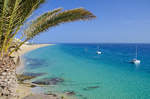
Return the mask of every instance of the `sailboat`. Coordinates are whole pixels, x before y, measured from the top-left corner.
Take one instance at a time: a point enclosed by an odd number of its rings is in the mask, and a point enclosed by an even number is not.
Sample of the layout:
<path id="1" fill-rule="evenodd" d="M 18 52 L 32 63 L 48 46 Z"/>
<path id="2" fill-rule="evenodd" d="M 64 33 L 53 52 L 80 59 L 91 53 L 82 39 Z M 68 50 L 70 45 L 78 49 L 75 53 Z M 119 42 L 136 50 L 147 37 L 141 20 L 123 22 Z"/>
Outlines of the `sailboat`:
<path id="1" fill-rule="evenodd" d="M 140 64 L 142 62 L 136 58 L 138 57 L 137 54 L 137 47 L 136 45 L 136 50 L 135 57 L 131 62 L 131 63 L 136 64 Z"/>
<path id="2" fill-rule="evenodd" d="M 103 53 L 101 52 L 98 45 L 98 49 L 96 53 L 99 55 Z"/>

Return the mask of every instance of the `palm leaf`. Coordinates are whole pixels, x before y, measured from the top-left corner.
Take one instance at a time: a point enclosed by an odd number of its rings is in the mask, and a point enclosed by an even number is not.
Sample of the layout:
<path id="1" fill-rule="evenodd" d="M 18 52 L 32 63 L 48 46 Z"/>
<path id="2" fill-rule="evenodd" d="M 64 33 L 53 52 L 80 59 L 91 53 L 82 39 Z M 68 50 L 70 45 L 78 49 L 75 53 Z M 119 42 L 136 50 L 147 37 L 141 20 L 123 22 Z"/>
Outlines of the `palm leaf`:
<path id="1" fill-rule="evenodd" d="M 22 45 L 27 41 L 38 35 L 44 31 L 48 30 L 48 29 L 59 25 L 63 23 L 76 21 L 81 20 L 86 20 L 91 19 L 96 17 L 90 12 L 82 8 L 79 8 L 70 10 L 62 11 L 62 8 L 59 8 L 52 11 L 47 12 L 43 14 L 36 19 L 30 22 L 30 23 L 24 31 L 20 33 L 24 36 L 25 35 L 24 41 L 19 43 L 17 45 L 13 43 L 14 36 L 21 32 L 19 31 L 21 28 L 25 23 L 25 22 L 31 15 L 33 11 L 40 7 L 40 5 L 46 0 L 0 0 L 0 50 L 1 54 L 0 56 L 3 57 L 3 54 L 10 54 L 18 50 L 21 45 Z M 15 45 L 15 49 L 14 47 Z"/>
<path id="2" fill-rule="evenodd" d="M 49 14 L 53 12 L 52 10 L 52 12 L 48 12 L 40 16 L 40 17 L 33 21 L 31 25 L 25 30 L 25 34 L 26 34 L 28 40 L 33 38 L 35 36 L 48 29 L 61 24 L 62 23 L 71 22 L 79 20 L 88 20 L 96 17 L 90 12 L 82 8 L 76 8 L 78 9 L 69 10 L 61 12 L 60 11 L 52 14 Z"/>
<path id="3" fill-rule="evenodd" d="M 80 8 L 64 11 L 61 12 L 62 9 L 60 8 L 58 9 L 56 9 L 52 11 L 45 13 L 37 18 L 37 19 L 32 21 L 28 28 L 24 31 L 24 33 L 26 36 L 25 40 L 19 44 L 16 48 L 12 50 L 9 54 L 10 55 L 16 50 L 20 48 L 25 42 L 31 39 L 37 35 L 48 29 L 56 26 L 61 24 L 62 23 L 71 22 L 79 20 L 87 20 L 97 17 L 95 16 L 90 12 L 82 8 Z"/>
<path id="4" fill-rule="evenodd" d="M 45 0 L 23 0 L 20 2 L 15 14 L 16 14 L 16 15 L 13 20 L 13 26 L 11 30 L 13 30 L 13 32 L 11 32 L 11 33 L 8 38 L 11 38 L 9 39 L 11 40 L 8 39 L 8 43 L 7 48 L 8 48 L 13 39 L 20 29 L 21 27 L 27 19 L 32 13 L 32 12 L 38 8 L 41 4 L 45 2 Z"/>

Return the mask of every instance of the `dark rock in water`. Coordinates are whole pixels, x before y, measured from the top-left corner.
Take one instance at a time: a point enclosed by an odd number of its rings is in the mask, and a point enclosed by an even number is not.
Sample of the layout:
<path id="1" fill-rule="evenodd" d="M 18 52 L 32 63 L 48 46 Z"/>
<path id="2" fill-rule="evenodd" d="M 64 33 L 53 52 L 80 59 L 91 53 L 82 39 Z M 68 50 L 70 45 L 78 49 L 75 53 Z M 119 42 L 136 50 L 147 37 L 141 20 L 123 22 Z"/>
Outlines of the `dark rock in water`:
<path id="1" fill-rule="evenodd" d="M 53 93 L 46 93 L 43 95 L 50 95 L 54 97 L 58 96 L 57 95 Z"/>
<path id="2" fill-rule="evenodd" d="M 45 78 L 41 80 L 38 80 L 31 83 L 33 83 L 41 85 L 58 85 L 56 84 L 64 82 L 64 79 L 60 78 L 59 78 L 55 77 L 57 78 Z"/>
<path id="3" fill-rule="evenodd" d="M 22 74 L 17 74 L 18 81 L 21 83 L 22 83 L 26 80 L 30 80 L 39 76 L 41 76 L 45 74 L 46 73 L 24 73 Z"/>
<path id="4" fill-rule="evenodd" d="M 94 89 L 99 88 L 99 86 L 89 86 L 91 87 L 83 88 L 83 90 L 87 90 L 86 91 Z"/>
<path id="5" fill-rule="evenodd" d="M 28 67 L 32 69 L 41 67 L 46 66 L 47 66 L 46 60 L 42 59 L 38 59 L 30 58 L 26 58 L 27 63 L 26 61 L 27 64 L 26 65 L 30 66 Z"/>
<path id="6" fill-rule="evenodd" d="M 32 88 L 38 87 L 35 85 L 30 85 L 31 89 Z"/>
<path id="7" fill-rule="evenodd" d="M 89 99 L 87 97 L 83 97 L 83 99 Z"/>
<path id="8" fill-rule="evenodd" d="M 35 78 L 34 76 L 28 76 L 21 74 L 17 74 L 17 78 L 20 83 L 22 83 L 26 80 L 29 80 Z"/>
<path id="9" fill-rule="evenodd" d="M 26 72 L 24 73 L 23 74 L 23 75 L 28 76 L 38 77 L 39 76 L 45 75 L 47 73 L 34 73 Z"/>
<path id="10" fill-rule="evenodd" d="M 78 94 L 77 96 L 82 98 L 80 99 L 89 99 L 87 97 L 82 95 L 83 94 Z"/>
<path id="11" fill-rule="evenodd" d="M 65 93 L 68 95 L 75 95 L 75 92 L 73 91 L 66 91 Z"/>

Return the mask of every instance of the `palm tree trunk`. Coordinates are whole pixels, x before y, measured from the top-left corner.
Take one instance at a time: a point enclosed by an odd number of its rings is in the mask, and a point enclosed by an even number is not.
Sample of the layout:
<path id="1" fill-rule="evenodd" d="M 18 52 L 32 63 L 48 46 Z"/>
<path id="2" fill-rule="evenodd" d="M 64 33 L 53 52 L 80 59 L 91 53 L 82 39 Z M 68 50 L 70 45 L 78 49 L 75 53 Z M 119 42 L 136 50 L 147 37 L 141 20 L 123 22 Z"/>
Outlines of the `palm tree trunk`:
<path id="1" fill-rule="evenodd" d="M 0 61 L 0 96 L 16 96 L 17 79 L 16 74 L 16 67 L 15 63 L 13 59 L 7 56 L 8 57 L 4 56 L 6 57 L 1 60 Z"/>

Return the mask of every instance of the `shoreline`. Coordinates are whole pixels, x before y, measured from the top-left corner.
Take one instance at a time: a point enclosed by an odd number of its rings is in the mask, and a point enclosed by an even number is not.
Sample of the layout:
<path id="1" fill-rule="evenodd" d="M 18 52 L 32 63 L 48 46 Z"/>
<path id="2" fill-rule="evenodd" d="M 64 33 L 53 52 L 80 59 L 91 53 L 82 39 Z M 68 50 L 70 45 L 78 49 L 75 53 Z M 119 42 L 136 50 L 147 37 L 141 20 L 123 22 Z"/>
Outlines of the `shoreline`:
<path id="1" fill-rule="evenodd" d="M 17 56 L 20 56 L 20 61 L 21 61 L 19 65 L 18 65 L 16 70 L 17 74 L 22 74 L 24 69 L 24 62 L 25 62 L 24 58 L 22 58 L 23 55 L 29 52 L 37 49 L 40 48 L 53 45 L 55 44 L 33 44 L 29 45 L 25 45 L 21 46 L 20 50 L 16 53 L 14 54 L 16 55 L 12 55 L 16 57 L 14 60 L 16 61 L 17 60 Z"/>
<path id="2" fill-rule="evenodd" d="M 19 55 L 17 56 L 21 56 L 26 53 L 37 49 L 43 47 L 50 46 L 51 45 L 55 45 L 53 44 L 29 44 L 27 45 L 25 44 L 21 46 L 20 50 L 18 50 L 17 54 L 16 52 L 14 56 Z"/>
<path id="3" fill-rule="evenodd" d="M 47 95 L 43 93 L 37 93 L 33 91 L 31 85 L 33 84 L 29 83 L 19 83 L 17 89 L 17 91 L 16 91 L 19 96 L 20 97 L 16 99 L 73 99 L 71 98 L 66 98 L 69 97 L 64 94 L 55 93 Z M 14 56 L 16 57 L 20 55 L 21 56 L 22 56 L 27 53 L 31 51 L 36 50 L 36 49 L 48 46 L 56 45 L 54 44 L 34 44 L 32 45 L 24 45 L 20 48 L 22 49 L 17 52 L 17 54 L 16 52 Z M 22 62 L 17 66 L 16 71 L 17 74 L 22 74 L 24 69 L 25 64 L 24 66 L 25 61 L 24 58 L 21 57 L 20 61 Z M 15 60 L 17 60 L 16 58 Z"/>
<path id="4" fill-rule="evenodd" d="M 20 56 L 20 57 L 29 52 L 37 49 L 40 48 L 52 45 L 55 45 L 53 44 L 33 44 L 29 45 L 23 45 L 18 52 L 17 52 L 12 56 L 16 57 Z M 17 90 L 16 91 L 19 96 L 19 99 L 23 99 L 27 96 L 34 94 L 33 93 L 29 84 L 18 84 Z M 22 57 L 20 60 L 20 64 L 17 66 L 16 71 L 17 74 L 22 74 L 24 69 L 24 60 Z M 18 58 L 13 59 L 16 61 L 17 59 Z"/>

